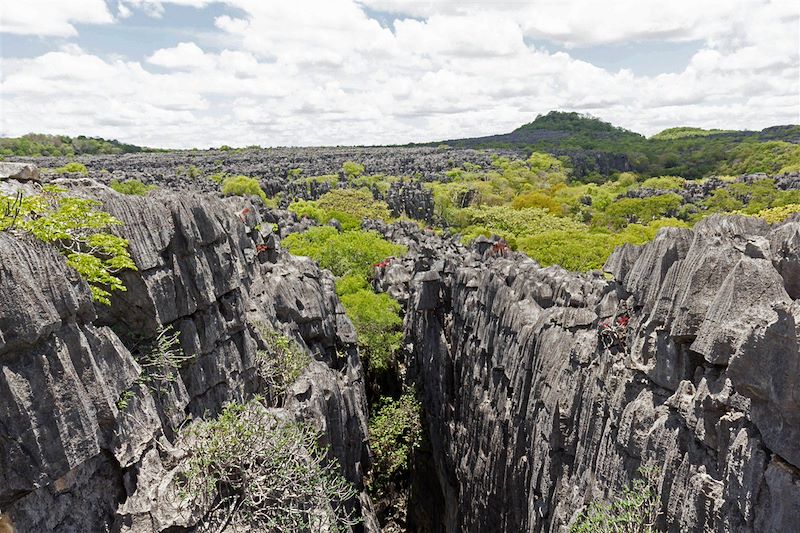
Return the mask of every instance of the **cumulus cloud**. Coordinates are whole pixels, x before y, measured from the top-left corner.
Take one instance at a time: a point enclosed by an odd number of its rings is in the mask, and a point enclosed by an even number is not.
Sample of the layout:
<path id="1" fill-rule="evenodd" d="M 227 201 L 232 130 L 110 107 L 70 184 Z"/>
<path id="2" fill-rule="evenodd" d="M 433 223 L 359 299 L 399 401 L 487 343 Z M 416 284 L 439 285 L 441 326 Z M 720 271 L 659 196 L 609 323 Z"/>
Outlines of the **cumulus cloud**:
<path id="1" fill-rule="evenodd" d="M 777 123 L 798 122 L 800 87 L 798 9 L 783 1 L 699 2 L 680 0 L 671 3 L 624 0 L 610 4 L 583 0 L 568 2 L 422 2 L 397 0 L 295 0 L 291 2 L 252 0 L 218 0 L 235 9 L 213 20 L 222 47 L 185 36 L 173 45 L 153 50 L 146 57 L 121 59 L 66 47 L 29 59 L 5 58 L 0 84 L 6 103 L 1 123 L 4 135 L 41 131 L 97 134 L 145 144 L 176 147 L 222 144 L 375 144 L 442 139 L 505 132 L 551 109 L 581 110 L 648 135 L 669 126 L 686 124 L 709 127 L 760 128 Z M 611 71 L 573 57 L 571 47 L 647 41 L 700 43 L 684 67 L 672 72 L 644 77 L 626 69 Z M 211 0 L 119 0 L 119 17 L 128 9 L 168 17 L 169 3 L 204 8 Z M 376 10 L 396 14 L 388 24 L 370 17 Z M 551 52 L 539 40 L 554 42 L 565 51 Z"/>
<path id="2" fill-rule="evenodd" d="M 65 2 L 55 2 L 51 0 L 29 0 L 24 2 L 20 1 L 4 2 L 2 17 L 0 17 L 0 32 L 25 35 L 53 36 L 64 37 L 78 35 L 74 24 L 111 24 L 114 20 L 104 0 L 72 0 Z"/>

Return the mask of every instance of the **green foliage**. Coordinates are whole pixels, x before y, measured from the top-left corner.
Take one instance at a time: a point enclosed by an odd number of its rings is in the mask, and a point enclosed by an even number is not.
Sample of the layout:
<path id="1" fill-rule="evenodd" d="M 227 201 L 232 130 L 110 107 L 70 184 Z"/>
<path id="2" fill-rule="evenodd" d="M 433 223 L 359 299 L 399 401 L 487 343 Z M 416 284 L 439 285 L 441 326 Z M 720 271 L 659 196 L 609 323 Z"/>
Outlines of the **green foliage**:
<path id="1" fill-rule="evenodd" d="M 308 217 L 320 224 L 326 224 L 333 219 L 339 221 L 343 229 L 351 230 L 360 228 L 363 219 L 372 219 L 389 221 L 391 217 L 387 204 L 382 201 L 378 201 L 373 198 L 372 194 L 365 190 L 347 189 L 335 189 L 325 194 L 316 201 L 297 201 L 289 206 L 289 210 L 301 217 Z"/>
<path id="2" fill-rule="evenodd" d="M 107 140 L 100 138 L 92 138 L 81 136 L 74 138 L 66 136 L 39 134 L 27 134 L 17 138 L 0 138 L 0 156 L 72 156 L 84 154 L 111 154 L 132 153 L 151 150 L 142 147 L 121 143 L 115 140 Z"/>
<path id="3" fill-rule="evenodd" d="M 64 195 L 65 190 L 54 187 L 44 187 L 41 195 L 12 197 L 0 196 L 0 231 L 10 231 L 27 233 L 42 242 L 53 245 L 66 257 L 68 265 L 76 270 L 80 276 L 89 283 L 95 301 L 110 305 L 110 290 L 126 291 L 125 286 L 116 274 L 125 269 L 137 270 L 129 254 L 128 241 L 108 232 L 112 227 L 121 225 L 120 221 L 99 208 L 102 204 L 98 201 Z"/>
<path id="4" fill-rule="evenodd" d="M 369 289 L 361 289 L 351 293 L 346 293 L 341 296 L 341 301 L 358 334 L 359 349 L 366 359 L 369 370 L 375 372 L 384 372 L 394 365 L 395 357 L 401 346 L 403 334 L 401 330 L 403 322 L 399 315 L 401 310 L 400 304 L 385 293 L 375 293 Z"/>
<path id="5" fill-rule="evenodd" d="M 729 174 L 739 174 L 763 172 L 771 174 L 779 173 L 800 165 L 800 145 L 781 141 L 760 142 L 751 142 L 742 143 L 731 149 L 731 159 L 720 167 L 721 172 Z"/>
<path id="6" fill-rule="evenodd" d="M 686 181 L 683 178 L 674 176 L 662 176 L 660 177 L 656 177 L 650 178 L 641 183 L 640 187 L 643 188 L 669 191 L 670 190 L 679 190 L 683 188 Z"/>
<path id="7" fill-rule="evenodd" d="M 422 438 L 421 405 L 411 392 L 407 392 L 398 399 L 385 398 L 379 403 L 369 422 L 370 448 L 374 457 L 374 464 L 368 483 L 370 490 L 380 495 L 386 494 L 391 481 L 408 474 L 412 454 L 421 444 Z"/>
<path id="8" fill-rule="evenodd" d="M 703 137 L 723 133 L 729 133 L 734 130 L 710 129 L 705 129 L 694 127 L 672 127 L 664 130 L 652 136 L 651 139 L 658 140 L 670 140 L 694 137 Z"/>
<path id="9" fill-rule="evenodd" d="M 53 172 L 57 174 L 76 173 L 87 175 L 88 171 L 87 167 L 83 164 L 78 162 L 69 162 L 63 166 L 53 169 Z"/>
<path id="10" fill-rule="evenodd" d="M 392 256 L 403 256 L 406 252 L 406 248 L 389 242 L 373 231 L 352 230 L 340 233 L 334 228 L 328 226 L 314 227 L 303 233 L 295 233 L 286 237 L 282 243 L 292 254 L 307 256 L 318 262 L 321 267 L 331 270 L 335 276 L 340 277 L 351 275 L 358 275 L 365 279 L 371 277 L 374 264 Z"/>
<path id="11" fill-rule="evenodd" d="M 529 236 L 553 230 L 562 230 L 579 229 L 584 226 L 573 219 L 555 216 L 543 209 L 535 208 L 526 208 L 514 209 L 507 206 L 495 206 L 493 207 L 467 208 L 458 211 L 453 217 L 456 226 L 462 229 L 463 235 L 469 235 L 477 228 L 489 228 L 498 234 L 507 234 L 517 236 Z"/>
<path id="12" fill-rule="evenodd" d="M 271 404 L 276 405 L 282 405 L 287 391 L 291 385 L 295 382 L 312 361 L 311 356 L 304 351 L 292 340 L 283 334 L 272 329 L 264 324 L 259 323 L 253 325 L 266 345 L 266 350 L 259 350 L 256 355 L 256 369 L 259 376 L 268 387 Z"/>
<path id="13" fill-rule="evenodd" d="M 347 179 L 351 179 L 356 178 L 364 173 L 365 167 L 358 163 L 351 161 L 345 161 L 342 166 L 342 171 Z"/>
<path id="14" fill-rule="evenodd" d="M 611 503 L 593 502 L 588 509 L 579 515 L 577 519 L 570 527 L 570 533 L 656 533 L 655 524 L 659 515 L 658 476 L 658 469 L 642 468 L 639 471 L 641 477 L 634 480 L 632 484 L 624 489 L 622 494 Z"/>
<path id="15" fill-rule="evenodd" d="M 554 215 L 561 215 L 563 210 L 561 204 L 551 196 L 542 192 L 533 191 L 525 194 L 520 195 L 514 198 L 511 205 L 516 209 L 527 208 L 537 208 L 544 209 Z"/>
<path id="16" fill-rule="evenodd" d="M 209 179 L 214 182 L 218 184 L 222 184 L 222 182 L 230 176 L 226 173 L 221 171 L 209 175 L 208 178 Z"/>
<path id="17" fill-rule="evenodd" d="M 135 179 L 128 180 L 121 182 L 116 179 L 111 181 L 109 187 L 121 194 L 145 196 L 150 192 L 157 189 L 158 187 L 154 185 L 146 185 L 140 181 Z"/>
<path id="18" fill-rule="evenodd" d="M 674 216 L 682 203 L 682 199 L 678 194 L 670 193 L 644 198 L 618 198 L 606 208 L 604 212 L 595 218 L 596 224 L 619 229 L 631 223 L 647 223 L 659 218 Z"/>
<path id="19" fill-rule="evenodd" d="M 275 203 L 270 201 L 267 197 L 265 192 L 261 188 L 259 181 L 255 178 L 250 178 L 246 176 L 238 175 L 236 176 L 230 176 L 225 178 L 222 183 L 221 188 L 222 193 L 227 196 L 233 195 L 244 196 L 254 196 L 260 198 L 263 204 L 269 207 L 275 207 Z"/>
<path id="20" fill-rule="evenodd" d="M 357 292 L 361 290 L 366 290 L 370 288 L 367 278 L 357 274 L 351 274 L 340 278 L 336 282 L 336 291 L 338 296 L 340 296 Z"/>
<path id="21" fill-rule="evenodd" d="M 787 205 L 765 209 L 758 212 L 757 216 L 763 219 L 768 223 L 772 224 L 784 221 L 793 215 L 800 212 L 800 204 L 789 204 Z"/>
<path id="22" fill-rule="evenodd" d="M 342 504 L 353 499 L 357 493 L 341 474 L 336 462 L 327 460 L 325 451 L 317 446 L 320 435 L 308 425 L 296 423 L 279 417 L 254 399 L 245 404 L 227 403 L 218 419 L 196 422 L 184 430 L 187 454 L 181 465 L 182 493 L 189 503 L 211 508 L 204 516 L 204 530 L 269 531 L 300 533 L 311 531 L 344 531 L 357 522 Z"/>
<path id="23" fill-rule="evenodd" d="M 687 227 L 686 223 L 675 219 L 660 219 L 645 226 L 634 224 L 629 225 L 623 230 L 617 233 L 596 229 L 585 228 L 573 230 L 558 230 L 548 231 L 534 236 L 517 239 L 518 249 L 539 262 L 542 266 L 559 265 L 569 270 L 580 271 L 601 270 L 607 259 L 616 247 L 627 243 L 634 244 L 643 244 L 653 239 L 661 227 Z"/>

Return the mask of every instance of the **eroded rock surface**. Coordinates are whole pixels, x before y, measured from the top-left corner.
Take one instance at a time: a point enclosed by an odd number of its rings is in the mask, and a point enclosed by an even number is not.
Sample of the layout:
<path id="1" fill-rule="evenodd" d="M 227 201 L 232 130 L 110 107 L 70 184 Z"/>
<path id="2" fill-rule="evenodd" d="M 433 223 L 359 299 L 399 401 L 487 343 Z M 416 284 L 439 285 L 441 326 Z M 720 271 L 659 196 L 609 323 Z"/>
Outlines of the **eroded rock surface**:
<path id="1" fill-rule="evenodd" d="M 542 268 L 523 255 L 499 251 L 479 241 L 471 251 L 407 225 L 377 228 L 390 238 L 409 245 L 413 256 L 383 269 L 376 287 L 405 296 L 409 375 L 421 390 L 439 495 L 438 519 L 432 522 L 423 497 L 410 506 L 420 509 L 419 528 L 432 531 L 564 531 L 591 499 L 611 499 L 634 479 L 639 466 L 656 468 L 660 513 L 657 525 L 666 531 L 800 531 L 800 364 L 797 323 L 800 310 L 787 292 L 796 288 L 795 251 L 800 222 L 791 221 L 775 227 L 744 217 L 711 217 L 690 230 L 667 229 L 646 246 L 621 248 L 606 264 L 614 279 L 569 273 L 557 267 Z M 609 338 L 602 332 L 623 318 L 626 325 Z"/>
<path id="2" fill-rule="evenodd" d="M 336 296 L 331 275 L 308 260 L 282 252 L 269 224 L 256 230 L 260 217 L 255 208 L 242 198 L 224 200 L 198 195 L 159 193 L 145 198 L 124 196 L 99 186 L 73 189 L 70 193 L 97 196 L 108 210 L 126 224 L 118 231 L 131 242 L 131 252 L 139 270 L 124 273 L 127 292 L 115 293 L 110 308 L 92 302 L 89 287 L 72 272 L 55 250 L 23 236 L 0 232 L 0 506 L 21 532 L 156 531 L 189 531 L 200 518 L 195 510 L 183 508 L 174 483 L 175 467 L 182 453 L 176 431 L 190 417 L 214 416 L 227 401 L 244 400 L 259 391 L 253 360 L 262 340 L 253 325 L 260 322 L 291 336 L 315 359 L 293 388 L 284 409 L 289 417 L 315 424 L 343 472 L 362 492 L 359 501 L 350 502 L 365 518 L 364 528 L 374 527 L 369 498 L 363 493 L 363 474 L 367 466 L 367 411 L 362 372 L 353 329 Z M 183 351 L 192 357 L 168 390 L 157 393 L 136 381 L 141 369 L 132 355 L 136 336 L 151 338 L 161 326 L 171 326 L 178 332 Z"/>

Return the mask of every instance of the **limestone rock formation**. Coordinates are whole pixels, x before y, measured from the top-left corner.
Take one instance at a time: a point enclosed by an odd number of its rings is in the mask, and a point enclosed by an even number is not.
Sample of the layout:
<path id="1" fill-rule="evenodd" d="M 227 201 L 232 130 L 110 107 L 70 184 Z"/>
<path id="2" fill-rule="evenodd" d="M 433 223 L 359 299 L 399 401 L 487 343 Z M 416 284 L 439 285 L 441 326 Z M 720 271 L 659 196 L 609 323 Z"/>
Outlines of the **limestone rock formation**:
<path id="1" fill-rule="evenodd" d="M 659 503 L 658 528 L 668 531 L 730 531 L 779 532 L 800 530 L 800 414 L 797 306 L 788 293 L 796 291 L 796 246 L 800 222 L 792 221 L 772 228 L 752 218 L 712 216 L 691 230 L 665 229 L 648 245 L 619 249 L 606 266 L 616 279 L 569 273 L 557 267 L 542 268 L 522 254 L 492 254 L 492 248 L 477 242 L 471 253 L 408 226 L 381 228 L 385 235 L 410 245 L 411 256 L 403 261 L 404 276 L 386 272 L 377 287 L 408 294 L 405 319 L 409 374 L 421 390 L 436 480 L 430 494 L 411 502 L 411 510 L 419 509 L 417 523 L 424 531 L 564 531 L 591 500 L 612 498 L 634 479 L 640 466 L 653 468 Z M 431 514 L 430 501 L 443 502 Z"/>
<path id="2" fill-rule="evenodd" d="M 254 354 L 263 341 L 253 325 L 261 322 L 294 338 L 315 360 L 294 386 L 284 409 L 289 417 L 315 424 L 345 476 L 362 491 L 359 501 L 350 502 L 365 518 L 365 530 L 375 529 L 368 498 L 363 492 L 363 474 L 367 466 L 367 413 L 362 371 L 353 330 L 337 299 L 331 275 L 310 262 L 281 252 L 271 230 L 256 230 L 260 215 L 242 198 L 224 200 L 198 195 L 160 193 L 145 198 L 123 196 L 104 188 L 75 188 L 70 193 L 98 197 L 109 211 L 125 223 L 119 232 L 129 240 L 138 271 L 124 272 L 127 292 L 115 292 L 110 307 L 92 303 L 89 288 L 53 249 L 23 236 L 0 232 L 0 506 L 21 532 L 156 531 L 189 531 L 201 516 L 182 505 L 174 484 L 175 466 L 182 453 L 177 429 L 191 417 L 214 416 L 227 401 L 244 399 L 259 390 L 254 371 Z M 168 390 L 156 392 L 136 381 L 141 369 L 132 353 L 139 337 L 151 338 L 162 326 L 172 326 L 179 334 L 181 348 L 191 359 Z"/>

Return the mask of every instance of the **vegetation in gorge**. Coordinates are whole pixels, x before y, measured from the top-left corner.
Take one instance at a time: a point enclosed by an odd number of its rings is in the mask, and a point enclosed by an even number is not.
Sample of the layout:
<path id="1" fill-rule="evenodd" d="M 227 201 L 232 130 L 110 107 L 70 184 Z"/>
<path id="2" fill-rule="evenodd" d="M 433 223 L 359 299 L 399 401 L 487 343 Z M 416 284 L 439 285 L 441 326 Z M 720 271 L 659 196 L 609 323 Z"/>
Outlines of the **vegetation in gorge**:
<path id="1" fill-rule="evenodd" d="M 66 195 L 64 189 L 51 186 L 44 186 L 41 194 L 28 196 L 0 196 L 0 231 L 9 231 L 29 235 L 40 241 L 55 246 L 66 258 L 68 263 L 90 286 L 93 298 L 97 302 L 110 305 L 110 291 L 125 291 L 126 287 L 117 274 L 126 269 L 137 270 L 130 255 L 127 240 L 111 233 L 110 229 L 123 223 L 102 209 L 99 201 Z"/>
<path id="2" fill-rule="evenodd" d="M 339 472 L 338 464 L 326 457 L 325 451 L 318 446 L 319 433 L 309 426 L 280 418 L 268 409 L 257 398 L 245 404 L 229 403 L 216 419 L 197 422 L 183 431 L 189 449 L 181 470 L 183 495 L 190 503 L 209 509 L 201 531 L 246 530 L 297 533 L 312 531 L 342 531 L 358 522 L 346 504 L 356 496 L 354 488 Z"/>
<path id="3" fill-rule="evenodd" d="M 368 483 L 375 494 L 384 495 L 389 491 L 391 484 L 408 475 L 413 452 L 421 445 L 423 433 L 421 418 L 421 405 L 412 392 L 408 391 L 396 399 L 386 397 L 375 406 L 369 423 L 370 447 L 374 456 L 374 463 Z"/>
<path id="4" fill-rule="evenodd" d="M 339 231 L 331 226 L 316 226 L 303 233 L 291 234 L 284 239 L 283 244 L 292 254 L 312 257 L 321 267 L 329 269 L 337 279 L 337 291 L 348 315 L 355 325 L 360 347 L 371 372 L 385 371 L 391 365 L 395 354 L 400 346 L 402 321 L 399 315 L 400 305 L 385 294 L 376 294 L 368 285 L 374 271 L 373 265 L 393 256 L 398 257 L 406 253 L 405 248 L 387 241 L 374 231 L 352 230 Z"/>
<path id="5" fill-rule="evenodd" d="M 587 509 L 579 515 L 577 519 L 570 527 L 570 533 L 654 533 L 658 531 L 655 526 L 659 513 L 658 480 L 658 470 L 653 468 L 639 468 L 640 477 L 634 480 L 631 485 L 625 488 L 620 496 L 609 503 L 598 501 L 592 502 Z"/>

